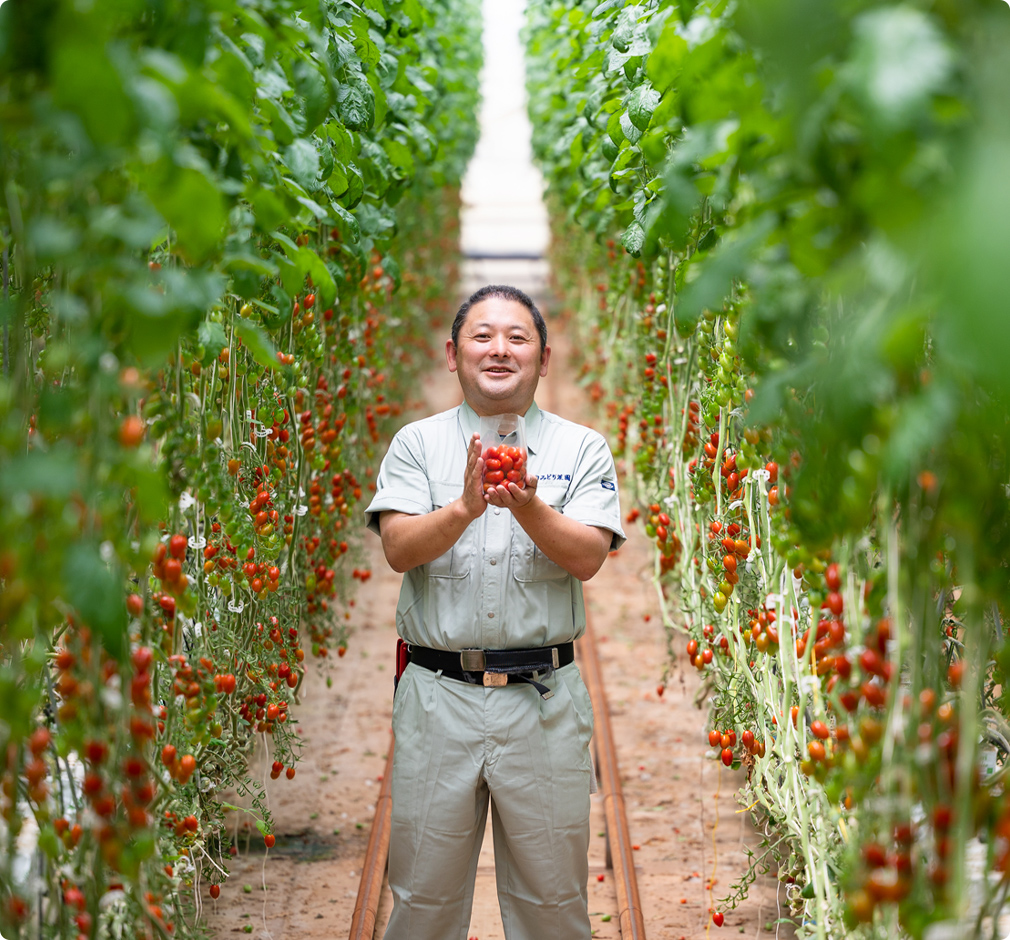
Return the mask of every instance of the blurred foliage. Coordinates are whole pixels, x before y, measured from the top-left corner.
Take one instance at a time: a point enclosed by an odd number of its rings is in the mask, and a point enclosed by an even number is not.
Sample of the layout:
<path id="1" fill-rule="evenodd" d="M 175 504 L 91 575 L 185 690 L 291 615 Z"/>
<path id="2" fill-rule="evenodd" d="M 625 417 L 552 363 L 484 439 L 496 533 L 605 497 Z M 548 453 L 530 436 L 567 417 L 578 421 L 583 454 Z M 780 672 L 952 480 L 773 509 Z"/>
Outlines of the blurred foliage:
<path id="1" fill-rule="evenodd" d="M 476 138 L 476 76 L 480 63 L 479 20 L 473 0 L 315 0 L 120 0 L 96 4 L 62 0 L 9 0 L 0 7 L 0 246 L 2 253 L 0 416 L 0 803 L 0 931 L 5 936 L 190 936 L 197 930 L 192 887 L 227 876 L 222 789 L 245 795 L 257 827 L 269 840 L 269 814 L 245 766 L 257 732 L 267 734 L 276 776 L 293 773 L 299 744 L 287 716 L 304 672 L 306 651 L 321 656 L 347 642 L 340 615 L 366 571 L 349 517 L 374 471 L 377 445 L 413 403 L 416 376 L 427 362 L 429 329 L 449 315 L 458 254 L 458 185 Z"/>
<path id="2" fill-rule="evenodd" d="M 1000 785 L 980 786 L 975 772 L 980 731 L 993 735 L 1001 719 L 1010 524 L 1007 354 L 1010 328 L 1001 276 L 1008 263 L 1010 12 L 1001 2 L 809 5 L 795 0 L 747 2 L 542 2 L 528 8 L 529 87 L 534 146 L 552 196 L 558 278 L 584 333 L 586 387 L 607 406 L 643 505 L 650 535 L 658 537 L 657 576 L 695 642 L 716 648 L 713 663 L 698 663 L 712 679 L 714 726 L 752 730 L 759 713 L 768 753 L 744 758 L 751 770 L 748 801 L 777 836 L 776 865 L 797 885 L 794 906 L 801 934 L 842 936 L 857 928 L 884 937 L 899 924 L 916 937 L 934 920 L 981 921 L 1000 907 L 1007 882 L 970 881 L 966 858 L 980 846 L 988 868 L 1006 866 L 1006 809 Z M 894 668 L 864 680 L 885 690 L 884 702 L 860 700 L 851 728 L 864 750 L 854 766 L 837 731 L 846 719 L 839 697 L 849 682 L 787 643 L 753 659 L 760 610 L 777 594 L 779 621 L 793 600 L 792 632 L 819 627 L 829 561 L 845 567 L 848 666 L 875 645 Z M 831 725 L 834 750 L 801 775 L 810 731 L 778 732 L 769 721 L 793 708 Z M 753 552 L 728 590 L 716 525 L 737 525 Z M 928 695 L 953 707 L 952 729 L 915 717 L 915 702 Z M 895 830 L 912 818 L 920 828 L 914 853 L 896 842 Z M 874 868 L 862 848 L 889 845 L 886 863 Z M 784 483 L 774 488 L 764 464 L 782 468 Z M 857 734 L 864 717 L 888 733 Z M 945 829 L 936 822 L 952 805 L 961 808 Z M 925 768 L 920 783 L 907 779 L 909 766 Z"/>

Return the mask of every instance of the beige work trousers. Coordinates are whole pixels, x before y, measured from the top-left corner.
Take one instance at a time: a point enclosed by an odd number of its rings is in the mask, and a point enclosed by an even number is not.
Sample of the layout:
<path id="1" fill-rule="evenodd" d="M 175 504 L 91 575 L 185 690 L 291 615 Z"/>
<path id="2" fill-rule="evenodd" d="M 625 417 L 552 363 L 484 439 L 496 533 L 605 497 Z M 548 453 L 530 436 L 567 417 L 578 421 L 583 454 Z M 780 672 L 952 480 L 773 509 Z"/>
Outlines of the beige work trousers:
<path id="1" fill-rule="evenodd" d="M 394 905 L 384 940 L 467 940 L 476 871 L 490 800 L 499 903 L 506 940 L 589 940 L 591 933 L 587 902 L 592 716 L 590 698 L 575 663 L 563 667 L 543 683 L 555 692 L 548 700 L 525 682 L 492 689 L 469 684 L 411 664 L 403 674 L 394 700 L 393 725 L 395 736 L 389 876 Z"/>

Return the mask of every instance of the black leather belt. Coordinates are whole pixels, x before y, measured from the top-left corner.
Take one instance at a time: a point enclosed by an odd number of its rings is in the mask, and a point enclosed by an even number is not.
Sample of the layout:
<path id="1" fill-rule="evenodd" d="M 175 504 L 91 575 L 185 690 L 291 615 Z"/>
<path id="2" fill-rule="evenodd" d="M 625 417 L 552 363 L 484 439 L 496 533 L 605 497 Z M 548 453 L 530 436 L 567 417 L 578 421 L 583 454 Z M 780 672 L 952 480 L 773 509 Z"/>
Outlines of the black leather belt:
<path id="1" fill-rule="evenodd" d="M 440 671 L 447 677 L 474 684 L 479 683 L 489 687 L 495 687 L 522 682 L 533 685 L 544 699 L 550 698 L 554 693 L 533 677 L 540 672 L 546 675 L 574 661 L 574 643 L 570 642 L 550 647 L 531 649 L 499 650 L 469 649 L 453 652 L 409 645 L 409 661 L 432 671 Z"/>

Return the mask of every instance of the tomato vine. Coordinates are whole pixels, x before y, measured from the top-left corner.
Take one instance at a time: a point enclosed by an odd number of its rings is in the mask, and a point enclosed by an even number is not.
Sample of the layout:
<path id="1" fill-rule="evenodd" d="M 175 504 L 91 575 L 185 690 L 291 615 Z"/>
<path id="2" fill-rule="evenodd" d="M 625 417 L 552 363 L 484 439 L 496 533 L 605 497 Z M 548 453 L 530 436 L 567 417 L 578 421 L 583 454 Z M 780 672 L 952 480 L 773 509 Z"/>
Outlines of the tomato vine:
<path id="1" fill-rule="evenodd" d="M 290 714 L 309 657 L 343 652 L 354 583 L 370 577 L 349 519 L 367 495 L 384 439 L 411 402 L 432 325 L 447 320 L 456 276 L 459 180 L 474 143 L 479 36 L 471 0 L 330 0 L 307 4 L 276 0 L 131 0 L 111 5 L 50 1 L 0 8 L 0 246 L 3 252 L 3 370 L 0 379 L 0 754 L 0 930 L 6 936 L 195 936 L 201 890 L 220 897 L 230 851 L 222 793 L 246 795 L 265 846 L 275 843 L 263 789 L 247 768 L 253 746 L 269 749 L 273 777 L 294 777 L 300 742 Z"/>
<path id="2" fill-rule="evenodd" d="M 542 0 L 530 5 L 526 32 L 534 148 L 548 181 L 555 275 L 581 342 L 585 389 L 603 408 L 637 504 L 630 512 L 656 543 L 655 575 L 667 625 L 686 634 L 686 658 L 704 675 L 702 698 L 710 704 L 712 757 L 747 770 L 741 797 L 767 835 L 766 850 L 754 860 L 784 881 L 799 936 L 921 936 L 932 922 L 994 926 L 1006 895 L 1010 807 L 1001 787 L 1008 753 L 1003 681 L 1007 662 L 1005 562 L 1010 534 L 1007 384 L 987 346 L 1006 352 L 1010 331 L 993 313 L 1001 302 L 990 265 L 1006 265 L 1006 251 L 981 232 L 1010 197 L 1007 182 L 988 170 L 990 154 L 1010 155 L 998 86 L 1007 80 L 1005 10 L 944 5 L 830 4 L 815 11 L 797 0 L 761 0 L 752 4 Z M 726 903 L 745 900 L 749 874 Z"/>

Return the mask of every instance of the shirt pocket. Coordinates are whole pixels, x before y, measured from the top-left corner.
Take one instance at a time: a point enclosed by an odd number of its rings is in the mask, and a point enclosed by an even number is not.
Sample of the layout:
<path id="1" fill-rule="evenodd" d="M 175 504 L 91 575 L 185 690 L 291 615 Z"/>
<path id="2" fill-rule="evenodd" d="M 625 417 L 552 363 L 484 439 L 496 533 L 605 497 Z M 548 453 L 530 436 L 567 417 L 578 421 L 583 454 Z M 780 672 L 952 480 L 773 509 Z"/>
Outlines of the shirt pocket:
<path id="1" fill-rule="evenodd" d="M 521 526 L 513 519 L 512 560 L 513 575 L 516 580 L 524 583 L 560 580 L 570 577 L 567 571 L 549 559 L 537 546 Z M 560 512 L 563 504 L 564 489 L 554 493 L 541 493 L 540 497 L 552 508 Z"/>
<path id="2" fill-rule="evenodd" d="M 434 578 L 463 579 L 469 574 L 473 561 L 473 532 L 474 526 L 472 522 L 464 531 L 458 540 L 447 552 L 428 563 L 428 576 Z M 436 482 L 430 482 L 430 488 L 433 511 L 442 508 L 461 495 L 462 486 Z"/>

